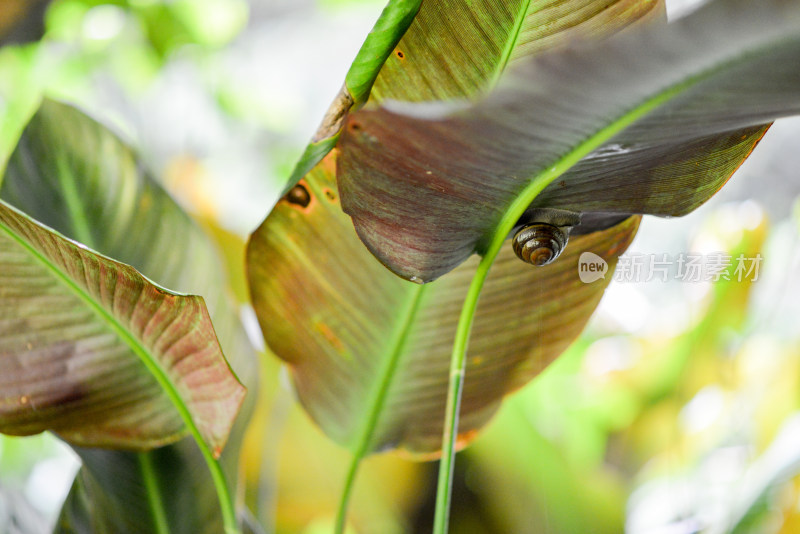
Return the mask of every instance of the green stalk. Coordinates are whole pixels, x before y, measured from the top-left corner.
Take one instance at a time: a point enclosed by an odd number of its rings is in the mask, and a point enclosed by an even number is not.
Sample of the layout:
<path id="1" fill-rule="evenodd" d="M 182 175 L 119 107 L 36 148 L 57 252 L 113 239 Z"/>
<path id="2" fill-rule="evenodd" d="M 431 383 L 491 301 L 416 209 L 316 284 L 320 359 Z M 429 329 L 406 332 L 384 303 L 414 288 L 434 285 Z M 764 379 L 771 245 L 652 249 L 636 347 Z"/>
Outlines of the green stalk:
<path id="1" fill-rule="evenodd" d="M 433 534 L 446 534 L 448 529 L 451 490 L 458 422 L 465 370 L 469 336 L 481 291 L 490 269 L 504 242 L 516 222 L 537 195 L 558 176 L 547 173 L 531 183 L 515 201 L 502 220 L 486 254 L 481 260 L 468 290 L 458 323 L 451 359 L 450 376 L 442 445 L 442 454 L 439 469 Z"/>
<path id="2" fill-rule="evenodd" d="M 481 290 L 496 255 L 487 254 L 481 261 L 469 288 L 458 323 L 451 359 L 450 373 L 441 458 L 438 477 L 434 525 L 434 533 L 446 533 L 448 528 L 450 500 L 458 422 L 466 362 L 467 346 L 474 316 Z"/>
<path id="3" fill-rule="evenodd" d="M 380 415 L 383 410 L 388 392 L 407 339 L 424 294 L 426 286 L 415 285 L 406 308 L 403 321 L 396 331 L 391 344 L 392 350 L 391 356 L 387 359 L 384 368 L 381 372 L 381 380 L 372 395 L 369 412 L 360 433 L 355 451 L 347 474 L 338 509 L 335 530 L 335 534 L 344 534 L 346 523 L 347 511 L 355 481 L 361 462 L 368 452 Z"/>
<path id="4" fill-rule="evenodd" d="M 151 452 L 142 452 L 137 455 L 147 495 L 148 502 L 153 515 L 154 531 L 157 534 L 170 534 L 170 529 L 166 512 L 163 506 L 163 500 L 157 479 L 157 471 L 154 465 Z"/>
<path id="5" fill-rule="evenodd" d="M 358 449 L 353 455 L 344 484 L 344 487 L 337 512 L 334 534 L 343 534 L 345 530 L 347 516 L 347 512 L 355 481 L 360 465 L 365 453 L 364 447 L 360 445 Z"/>
<path id="6" fill-rule="evenodd" d="M 641 118 L 691 87 L 703 75 L 698 75 L 665 90 L 640 104 L 582 142 L 561 158 L 552 166 L 533 178 L 526 188 L 516 197 L 497 225 L 490 244 L 476 271 L 468 291 L 459 320 L 451 358 L 450 377 L 442 445 L 442 454 L 439 471 L 433 534 L 446 534 L 448 527 L 453 469 L 460 403 L 463 385 L 468 341 L 481 290 L 489 272 L 490 268 L 515 224 L 538 195 L 551 183 L 600 146 Z"/>

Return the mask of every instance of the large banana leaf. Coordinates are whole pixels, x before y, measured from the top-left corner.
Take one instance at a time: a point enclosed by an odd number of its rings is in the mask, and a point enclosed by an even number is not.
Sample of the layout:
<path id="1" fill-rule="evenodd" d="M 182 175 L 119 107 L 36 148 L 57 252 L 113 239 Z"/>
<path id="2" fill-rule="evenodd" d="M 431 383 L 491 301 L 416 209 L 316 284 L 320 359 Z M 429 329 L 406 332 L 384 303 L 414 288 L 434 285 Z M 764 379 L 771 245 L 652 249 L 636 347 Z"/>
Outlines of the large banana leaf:
<path id="1" fill-rule="evenodd" d="M 440 448 L 448 381 L 450 355 L 461 303 L 477 264 L 477 256 L 435 283 L 423 286 L 407 282 L 386 271 L 360 243 L 347 216 L 340 209 L 334 176 L 334 152 L 284 198 L 250 240 L 247 262 L 253 302 L 270 348 L 289 363 L 301 402 L 319 425 L 336 440 L 356 449 L 366 440 L 371 451 L 394 447 L 421 454 L 435 453 Z M 489 419 L 504 395 L 526 383 L 556 357 L 579 334 L 597 304 L 611 277 L 586 285 L 579 280 L 578 257 L 587 250 L 606 258 L 612 269 L 618 256 L 626 249 L 639 223 L 635 216 L 607 230 L 575 238 L 563 256 L 547 267 L 535 268 L 520 261 L 509 247 L 501 254 L 486 283 L 473 328 L 461 412 L 460 436 L 462 445 Z"/>
<path id="2" fill-rule="evenodd" d="M 586 39 L 618 31 L 638 21 L 663 18 L 663 2 L 651 1 L 598 2 L 591 0 L 572 0 L 565 2 L 522 1 L 507 0 L 503 2 L 423 2 L 415 19 L 379 72 L 365 111 L 354 113 L 344 137 L 343 149 L 351 156 L 352 138 L 362 139 L 367 143 L 378 140 L 363 134 L 360 117 L 371 115 L 368 110 L 384 102 L 424 100 L 442 98 L 475 98 L 493 88 L 507 67 L 547 50 L 563 48 L 579 37 Z M 288 233 L 309 231 L 303 225 L 311 224 L 296 215 L 282 224 L 266 221 L 253 237 L 250 247 L 250 270 L 251 288 L 262 326 L 271 330 L 265 333 L 271 346 L 279 356 L 292 363 L 302 359 L 305 371 L 296 373 L 301 398 L 346 395 L 347 388 L 321 379 L 330 369 L 320 360 L 302 358 L 302 350 L 290 344 L 299 335 L 325 335 L 329 327 L 324 321 L 318 328 L 319 318 L 311 315 L 311 327 L 294 324 L 276 328 L 270 317 L 298 312 L 290 301 L 296 288 L 284 285 L 295 279 L 290 277 L 265 280 L 275 272 L 282 271 L 289 262 L 286 256 L 261 252 L 273 246 L 265 242 L 267 234 L 277 228 Z M 759 129 L 742 140 L 740 136 L 709 140 L 674 158 L 673 165 L 694 168 L 693 163 L 711 154 L 724 153 L 732 163 L 715 171 L 726 179 L 762 133 Z M 358 434 L 359 417 L 348 421 L 348 415 L 364 397 L 356 391 L 354 399 L 339 403 L 304 402 L 324 428 L 341 441 L 348 441 Z M 405 289 L 397 295 L 413 294 L 416 290 L 387 278 L 381 296 L 352 300 L 349 315 L 370 315 L 379 302 L 384 303 L 387 324 L 393 324 L 408 304 L 408 296 L 391 299 L 393 283 Z M 303 277 L 302 287 L 315 291 L 332 291 L 342 283 L 347 288 L 359 271 L 365 261 L 352 261 L 341 280 L 335 269 L 319 264 L 317 277 Z M 437 178 L 423 168 L 423 178 L 416 184 L 414 209 L 422 227 L 431 222 L 426 212 L 437 209 L 435 202 L 449 190 L 437 191 L 435 200 L 430 194 L 438 187 Z M 397 269 L 398 257 L 392 257 L 394 270 L 410 278 L 420 273 L 416 268 L 420 256 L 431 253 L 448 254 L 450 249 L 443 247 L 434 251 L 403 249 L 402 256 L 412 265 L 406 269 Z M 491 221 L 470 221 L 462 227 L 438 220 L 425 231 L 439 232 L 445 242 L 449 231 L 456 239 L 469 225 L 494 223 L 501 211 L 494 208 Z M 357 219 L 359 231 L 363 233 L 365 224 L 383 221 L 385 216 L 397 211 L 405 212 L 404 198 L 399 204 L 374 204 L 367 222 Z M 456 154 L 456 147 L 418 144 L 420 152 L 428 151 L 459 166 L 463 154 Z M 381 347 L 361 345 L 361 337 L 343 340 L 335 336 L 328 341 L 346 352 L 357 346 L 367 359 L 371 349 L 382 353 Z M 442 357 L 438 374 L 428 369 L 429 375 L 438 382 L 438 403 L 443 399 L 447 376 Z M 473 335 L 473 343 L 501 343 L 499 336 L 484 331 Z M 395 240 L 407 246 L 415 237 L 413 233 L 397 225 Z M 604 226 L 620 223 L 626 216 L 595 216 L 595 224 Z M 339 361 L 340 372 L 358 376 L 361 371 L 346 368 L 359 364 L 355 359 Z M 449 295 L 448 321 L 455 321 L 458 300 L 464 296 Z M 430 433 L 425 438 L 425 444 L 404 444 L 414 450 L 436 450 Z M 465 414 L 467 419 L 462 420 L 462 430 L 479 427 L 479 416 Z M 534 321 L 519 326 L 519 331 L 531 336 L 542 327 Z M 346 175 L 345 180 L 328 186 L 330 195 L 337 195 L 337 187 L 346 194 L 349 186 Z M 487 178 L 480 186 L 481 191 L 469 193 L 479 204 L 485 191 L 492 191 Z M 391 184 L 381 183 L 388 197 L 395 189 L 406 187 L 402 179 Z M 452 331 L 442 331 L 439 351 L 452 342 Z M 456 258 L 472 254 L 476 247 L 472 244 L 456 250 Z M 366 149 L 354 166 L 375 155 L 377 145 Z M 488 395 L 483 406 L 487 418 L 497 397 Z M 353 244 L 354 248 L 343 255 L 353 258 L 363 258 L 361 250 Z M 398 172 L 403 173 L 413 160 L 398 161 Z M 329 162 L 325 168 L 315 170 L 316 175 L 333 173 Z M 618 227 L 620 241 L 626 241 L 628 228 Z M 313 413 L 333 409 L 341 410 L 341 415 Z M 339 107 L 329 116 L 338 116 L 347 112 Z M 348 161 L 340 162 L 340 168 L 351 172 Z M 441 426 L 441 421 L 428 418 L 432 426 Z M 579 332 L 564 328 L 562 332 L 575 336 Z M 558 351 L 554 350 L 543 359 L 548 362 Z M 270 296 L 274 292 L 283 296 L 283 301 Z M 380 384 L 371 383 L 367 387 L 379 390 Z M 578 234 L 591 225 L 576 228 Z M 434 202 L 421 210 L 418 205 Z M 386 439 L 382 446 L 388 446 L 392 440 Z M 474 268 L 477 261 L 475 257 L 470 265 Z M 272 308 L 262 304 L 271 301 Z M 402 339 L 405 333 L 394 333 Z M 326 388 L 314 393 L 313 388 Z M 332 424 L 339 416 L 340 424 Z M 390 376 L 394 369 L 385 369 Z M 469 368 L 466 375 L 476 372 Z M 495 379 L 504 382 L 499 374 Z M 392 377 L 401 383 L 403 378 Z"/>
<path id="3" fill-rule="evenodd" d="M 675 216 L 691 211 L 718 190 L 755 145 L 770 120 L 800 112 L 800 69 L 794 68 L 800 58 L 800 2 L 789 0 L 716 0 L 693 14 L 668 25 L 642 25 L 602 41 L 586 41 L 518 61 L 487 97 L 475 103 L 384 104 L 380 109 L 364 109 L 350 115 L 339 145 L 341 152 L 337 174 L 343 207 L 353 218 L 358 234 L 377 257 L 400 276 L 432 280 L 454 268 L 475 252 L 484 252 L 501 220 L 531 182 L 541 179 L 550 184 L 532 206 L 568 209 L 585 214 L 584 233 L 607 225 L 604 213 L 646 213 Z"/>
<path id="4" fill-rule="evenodd" d="M 277 355 L 293 364 L 301 401 L 326 431 L 340 441 L 361 448 L 365 439 L 372 439 L 372 449 L 398 445 L 415 452 L 431 452 L 439 449 L 447 381 L 447 349 L 453 341 L 458 308 L 477 262 L 477 257 L 452 281 L 436 290 L 420 289 L 386 275 L 355 241 L 349 239 L 348 219 L 337 213 L 319 214 L 308 220 L 281 203 L 250 240 L 248 262 L 252 296 L 268 342 Z M 446 96 L 473 97 L 492 87 L 508 64 L 545 49 L 563 46 L 577 35 L 591 36 L 617 31 L 637 21 L 663 16 L 663 2 L 571 0 L 563 4 L 509 0 L 502 2 L 423 2 L 413 22 L 377 75 L 367 108 L 385 99 L 415 101 Z M 466 436 L 489 418 L 503 394 L 522 384 L 510 378 L 511 370 L 527 356 L 543 365 L 553 359 L 578 333 L 597 301 L 588 297 L 586 307 L 564 317 L 564 328 L 553 328 L 555 316 L 544 316 L 541 308 L 517 310 L 528 322 L 502 314 L 496 325 L 511 321 L 514 327 L 503 330 L 503 336 L 513 333 L 508 354 L 496 346 L 506 342 L 488 327 L 474 330 L 472 344 L 501 363 L 483 369 L 469 365 L 462 434 Z M 336 228 L 326 239 L 332 244 L 313 244 L 333 259 L 337 251 L 327 251 L 335 245 L 341 258 L 316 262 L 314 249 L 305 260 L 291 257 L 283 248 L 312 238 L 294 236 L 327 231 Z M 331 158 L 309 174 L 303 187 L 322 186 L 325 199 L 338 194 Z M 633 232 L 628 223 L 616 227 L 618 236 L 608 233 L 591 238 L 627 244 Z M 338 139 L 335 117 L 345 116 L 349 103 L 338 102 L 328 116 L 329 135 Z M 506 253 L 501 263 L 524 283 L 525 265 Z M 431 347 L 413 345 L 410 337 L 429 328 Z M 374 292 L 351 291 L 351 286 L 375 278 L 380 284 L 368 284 Z M 329 322 L 352 316 L 352 324 L 344 323 L 345 338 Z M 297 188 L 286 197 L 302 206 L 305 193 Z M 559 333 L 557 341 L 536 335 L 546 329 Z M 426 374 L 426 387 L 418 385 L 410 373 Z M 580 283 L 568 300 L 585 297 Z M 569 280 L 561 280 L 560 292 L 571 288 Z M 528 379 L 541 369 L 536 367 L 524 377 Z M 368 320 L 374 318 L 379 327 L 369 327 Z M 313 295 L 298 297 L 299 288 Z M 406 390 L 401 394 L 390 394 L 389 389 Z M 310 163 L 304 158 L 295 171 Z M 356 60 L 362 74 L 369 70 Z M 337 296 L 325 305 L 325 295 Z M 303 262 L 315 261 L 314 271 Z M 372 343 L 365 343 L 365 337 L 375 335 Z M 316 341 L 297 344 L 297 338 Z M 363 269 L 370 273 L 366 278 L 358 273 Z M 393 403 L 387 409 L 381 399 Z M 373 212 L 379 217 L 383 206 Z"/>
<path id="5" fill-rule="evenodd" d="M 226 364 L 201 297 L 176 295 L 152 284 L 132 268 L 92 252 L 46 228 L 4 203 L 0 203 L 0 283 L 3 305 L 0 312 L 0 392 L 0 431 L 23 436 L 51 429 L 75 444 L 145 449 L 174 441 L 186 433 L 184 417 L 173 405 L 177 400 L 193 419 L 204 439 L 220 453 L 244 396 L 244 390 Z"/>
<path id="6" fill-rule="evenodd" d="M 148 175 L 130 149 L 104 127 L 70 107 L 46 100 L 27 128 L 10 161 L 0 196 L 33 216 L 73 238 L 89 243 L 104 253 L 131 264 L 153 280 L 170 287 L 204 295 L 221 343 L 231 364 L 251 392 L 247 401 L 252 401 L 256 378 L 254 355 L 243 334 L 237 313 L 226 295 L 226 283 L 216 249 L 167 194 Z M 223 530 L 215 489 L 201 453 L 191 437 L 174 444 L 142 454 L 74 446 L 83 463 L 56 530 L 63 532 L 154 532 L 158 523 L 172 532 L 217 533 Z M 246 405 L 238 417 L 221 459 L 231 490 L 235 488 L 239 446 L 250 412 Z"/>

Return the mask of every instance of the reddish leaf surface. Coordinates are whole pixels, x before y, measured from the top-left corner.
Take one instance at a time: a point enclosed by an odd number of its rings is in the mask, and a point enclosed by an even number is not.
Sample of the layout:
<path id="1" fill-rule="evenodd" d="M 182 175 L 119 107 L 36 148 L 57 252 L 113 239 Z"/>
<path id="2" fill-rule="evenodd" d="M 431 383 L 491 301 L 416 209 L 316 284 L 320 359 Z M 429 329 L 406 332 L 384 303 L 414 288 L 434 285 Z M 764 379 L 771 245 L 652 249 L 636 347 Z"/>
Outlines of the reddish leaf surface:
<path id="1" fill-rule="evenodd" d="M 336 440 L 353 447 L 360 438 L 372 414 L 379 413 L 372 437 L 370 450 L 399 447 L 416 454 L 430 454 L 439 450 L 448 382 L 450 354 L 460 307 L 478 261 L 476 256 L 435 283 L 422 286 L 404 281 L 388 272 L 362 246 L 340 205 L 333 177 L 333 154 L 283 199 L 250 240 L 247 262 L 253 302 L 269 347 L 289 364 L 301 402 L 319 425 Z M 577 262 L 581 252 L 589 250 L 605 258 L 612 268 L 635 234 L 639 218 L 634 217 L 607 230 L 575 238 L 565 254 L 550 266 L 536 268 L 519 260 L 509 246 L 503 250 L 486 282 L 472 332 L 460 426 L 462 445 L 492 416 L 504 395 L 526 383 L 557 357 L 585 326 L 611 277 L 586 285 L 579 280 Z"/>

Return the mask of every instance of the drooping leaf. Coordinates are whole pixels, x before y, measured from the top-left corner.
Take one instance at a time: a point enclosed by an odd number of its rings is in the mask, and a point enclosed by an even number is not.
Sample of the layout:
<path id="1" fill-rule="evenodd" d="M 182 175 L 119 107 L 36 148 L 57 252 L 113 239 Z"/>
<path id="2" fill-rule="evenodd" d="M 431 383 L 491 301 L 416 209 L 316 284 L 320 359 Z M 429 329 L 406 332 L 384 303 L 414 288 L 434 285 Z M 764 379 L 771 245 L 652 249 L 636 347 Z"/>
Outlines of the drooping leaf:
<path id="1" fill-rule="evenodd" d="M 169 196 L 152 179 L 130 149 L 104 127 L 71 107 L 46 100 L 27 128 L 11 160 L 0 197 L 73 238 L 80 237 L 104 253 L 129 263 L 160 284 L 204 296 L 221 344 L 230 363 L 250 392 L 233 428 L 220 460 L 232 493 L 235 489 L 240 443 L 247 423 L 256 383 L 255 358 L 243 332 L 235 307 L 227 297 L 225 276 L 215 247 Z M 57 531 L 87 533 L 154 532 L 155 504 L 160 502 L 171 532 L 215 534 L 223 530 L 218 498 L 202 455 L 191 437 L 144 454 L 76 447 L 83 464 L 57 526 Z"/>
<path id="2" fill-rule="evenodd" d="M 641 1 L 595 2 L 591 0 L 573 0 L 562 6 L 545 5 L 541 2 L 515 1 L 499 2 L 424 2 L 417 16 L 389 59 L 384 63 L 370 97 L 374 103 L 382 98 L 417 100 L 431 97 L 429 86 L 442 83 L 441 89 L 464 96 L 473 96 L 488 88 L 513 59 L 566 43 L 574 34 L 591 35 L 617 31 L 636 21 L 654 18 L 663 13 L 663 1 Z M 326 133 L 325 140 L 316 142 L 314 154 L 308 151 L 295 170 L 289 187 L 299 178 L 298 169 L 306 170 L 335 144 L 340 133 L 339 124 L 351 106 L 347 98 L 340 98 L 331 110 L 323 124 L 337 124 Z M 274 289 L 261 279 L 265 274 L 254 275 L 264 246 L 259 241 L 269 225 L 265 223 L 253 239 L 250 249 L 251 289 L 256 300 Z M 438 392 L 442 411 L 447 377 L 447 355 L 441 350 L 452 342 L 457 303 L 464 295 L 453 293 L 450 297 L 452 325 L 440 341 L 440 375 L 430 374 L 442 380 Z M 431 428 L 424 444 L 404 444 L 413 450 L 436 450 L 442 420 L 431 420 Z M 376 368 L 373 381 L 362 380 L 374 400 L 381 395 L 380 377 L 394 374 L 389 357 L 388 368 Z M 387 310 L 412 306 L 417 289 L 403 284 L 404 289 L 387 306 Z M 372 298 L 353 302 L 353 310 L 371 310 L 375 303 Z M 345 256 L 367 258 L 354 240 Z M 334 337 L 329 340 L 332 346 L 349 347 L 358 345 L 357 337 L 344 343 Z M 344 429 L 344 434 L 357 441 L 364 433 L 363 428 Z M 302 189 L 290 191 L 287 197 L 302 205 L 304 196 Z M 283 357 L 291 359 L 296 350 L 285 345 L 276 351 Z M 288 331 L 268 334 L 274 346 L 284 336 L 294 335 Z M 362 262 L 355 262 L 347 271 L 356 279 Z M 445 65 L 446 75 L 437 74 L 438 60 L 451 61 Z M 310 329 L 319 328 L 324 337 L 330 331 L 325 322 Z M 392 311 L 388 324 L 404 325 Z M 364 418 L 356 418 L 344 426 L 366 424 Z M 285 258 L 275 255 L 276 269 L 286 263 Z M 335 183 L 330 184 L 325 193 L 336 197 Z M 373 347 L 362 347 L 362 358 L 368 358 Z M 316 169 L 316 173 L 332 173 L 330 163 L 323 169 Z M 419 69 L 418 76 L 410 78 L 406 69 Z M 320 386 L 323 371 L 319 370 L 320 382 L 305 386 L 310 389 Z M 328 279 L 328 268 L 319 271 L 321 279 Z M 285 288 L 279 291 L 287 301 L 290 297 Z M 473 426 L 479 426 L 479 417 L 473 414 Z M 454 59 L 463 58 L 465 52 L 470 58 L 460 63 Z M 399 341 L 406 334 L 392 331 Z M 318 325 L 318 317 L 311 317 L 311 325 Z M 464 290 L 468 282 L 464 279 L 458 289 Z M 270 322 L 261 315 L 262 328 Z M 483 418 L 487 417 L 494 408 L 487 408 Z M 486 407 L 500 398 L 501 391 Z M 386 284 L 400 283 L 387 278 Z M 341 440 L 351 439 L 340 433 Z M 333 291 L 337 285 L 328 282 Z M 298 323 L 291 328 L 304 328 Z M 470 50 L 470 42 L 478 47 Z M 393 355 L 400 358 L 400 349 Z M 387 447 L 390 438 L 383 438 Z M 456 56 L 441 59 L 449 54 Z"/>
<path id="3" fill-rule="evenodd" d="M 333 176 L 333 153 L 281 201 L 249 242 L 247 264 L 253 302 L 268 344 L 290 367 L 301 402 L 319 425 L 336 440 L 353 447 L 365 435 L 371 435 L 370 451 L 399 446 L 413 453 L 435 453 L 440 446 L 452 343 L 462 300 L 476 267 L 477 256 L 433 284 L 423 286 L 400 280 L 379 264 L 360 243 L 348 218 L 341 210 Z M 460 431 L 463 444 L 490 418 L 504 395 L 532 379 L 579 334 L 598 302 L 610 278 L 586 285 L 579 280 L 577 258 L 586 249 L 606 259 L 611 269 L 636 232 L 637 216 L 605 231 L 575 238 L 564 256 L 549 266 L 537 269 L 519 260 L 508 246 L 500 255 L 485 285 L 472 332 L 463 401 Z"/>
<path id="4" fill-rule="evenodd" d="M 482 251 L 502 216 L 533 177 L 544 177 L 552 181 L 533 206 L 567 209 L 587 214 L 583 233 L 607 225 L 596 222 L 602 213 L 680 215 L 692 210 L 718 190 L 757 143 L 770 120 L 800 112 L 800 70 L 791 67 L 800 59 L 800 2 L 781 0 L 754 3 L 741 0 L 717 0 L 693 14 L 668 25 L 643 25 L 602 41 L 589 41 L 519 61 L 489 96 L 477 103 L 395 104 L 351 114 L 341 138 L 338 177 L 344 210 L 352 216 L 360 236 L 374 254 L 400 276 L 432 280 L 454 268 L 476 251 Z"/>
<path id="5" fill-rule="evenodd" d="M 202 298 L 171 293 L 151 283 L 132 268 L 92 252 L 41 225 L 6 204 L 0 202 L 0 284 L 3 304 L 0 319 L 2 415 L 0 429 L 7 434 L 28 435 L 50 429 L 75 444 L 144 449 L 175 441 L 185 433 L 184 419 L 173 407 L 173 396 L 178 396 L 209 443 L 221 451 L 245 392 L 225 363 Z"/>

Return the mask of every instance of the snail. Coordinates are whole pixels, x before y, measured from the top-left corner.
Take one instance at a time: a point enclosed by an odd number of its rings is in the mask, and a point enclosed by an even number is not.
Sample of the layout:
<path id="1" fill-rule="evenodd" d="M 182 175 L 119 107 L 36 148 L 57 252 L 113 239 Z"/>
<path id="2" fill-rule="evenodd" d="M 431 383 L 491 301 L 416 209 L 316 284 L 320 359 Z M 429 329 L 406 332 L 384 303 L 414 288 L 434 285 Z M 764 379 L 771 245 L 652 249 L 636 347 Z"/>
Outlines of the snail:
<path id="1" fill-rule="evenodd" d="M 535 266 L 543 266 L 555 261 L 567 245 L 572 228 L 581 224 L 581 214 L 566 210 L 550 208 L 529 208 L 518 223 L 521 227 L 513 237 L 513 250 L 520 259 Z"/>
<path id="2" fill-rule="evenodd" d="M 520 259 L 535 266 L 547 265 L 556 259 L 567 245 L 569 236 L 565 229 L 547 223 L 533 223 L 525 226 L 516 233 L 513 239 L 513 250 Z"/>

